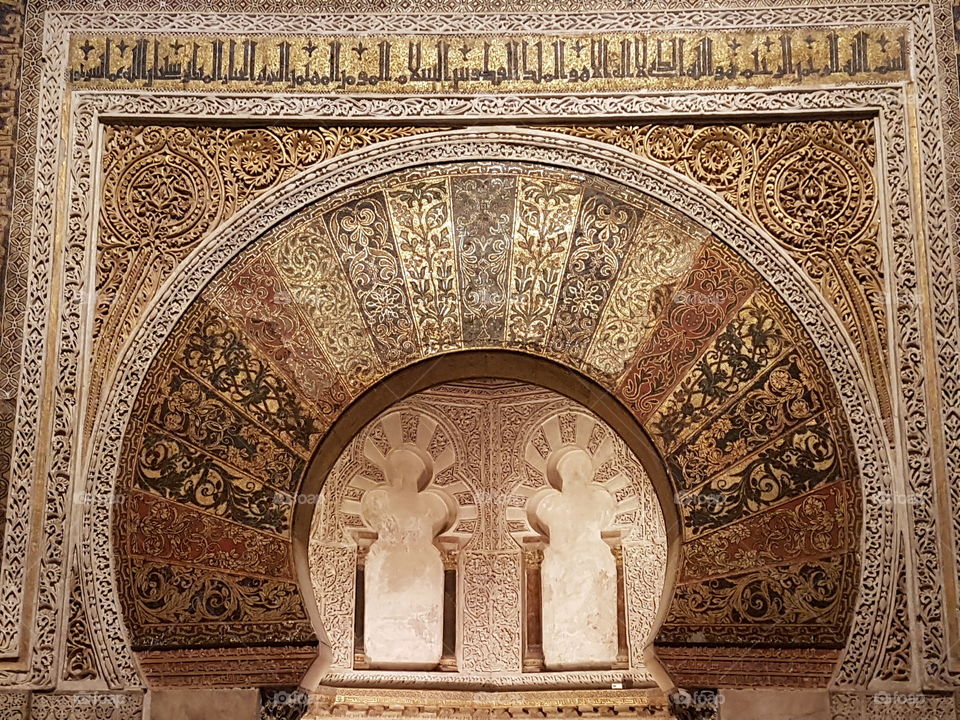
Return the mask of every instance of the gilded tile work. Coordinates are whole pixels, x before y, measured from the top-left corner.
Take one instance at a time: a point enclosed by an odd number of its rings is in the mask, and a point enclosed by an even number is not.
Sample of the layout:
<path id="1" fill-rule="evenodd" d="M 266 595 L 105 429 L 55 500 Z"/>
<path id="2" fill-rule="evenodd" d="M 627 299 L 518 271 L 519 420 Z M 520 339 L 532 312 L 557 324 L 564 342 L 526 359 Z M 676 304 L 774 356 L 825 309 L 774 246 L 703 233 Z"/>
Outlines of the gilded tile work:
<path id="1" fill-rule="evenodd" d="M 124 445 L 121 485 L 124 498 L 116 526 L 125 611 L 136 648 L 215 647 L 229 636 L 236 645 L 306 644 L 311 636 L 293 581 L 289 540 L 292 507 L 303 468 L 326 429 L 353 399 L 390 371 L 448 350 L 482 347 L 522 350 L 556 360 L 594 378 L 621 400 L 644 426 L 663 457 L 681 510 L 683 548 L 677 597 L 658 641 L 681 656 L 740 636 L 748 642 L 837 650 L 844 642 L 858 585 L 859 491 L 851 441 L 837 392 L 800 322 L 779 296 L 728 247 L 683 216 L 651 198 L 590 174 L 530 162 L 478 161 L 429 165 L 393 172 L 320 199 L 270 230 L 209 284 L 166 342 L 142 387 Z M 498 189 L 497 196 L 467 194 L 466 188 Z M 204 541 L 185 541 L 192 528 L 202 528 Z"/>
<path id="2" fill-rule="evenodd" d="M 23 259 L 10 257 L 8 239 L 12 222 L 14 171 L 17 134 L 17 103 L 19 96 L 19 80 L 22 43 L 23 1 L 3 0 L 0 4 L 0 332 L 1 355 L 5 357 L 15 352 L 15 348 L 7 346 L 20 336 L 2 323 L 17 313 L 9 313 L 7 304 L 14 299 L 3 291 L 7 285 L 8 273 L 15 271 Z M 11 446 L 16 399 L 16 389 L 11 378 L 0 384 L 0 549 L 2 549 L 11 458 Z M 4 368 L 4 373 L 13 368 Z"/>
<path id="3" fill-rule="evenodd" d="M 878 197 L 874 168 L 876 157 L 874 121 L 864 120 L 837 121 L 723 125 L 649 125 L 602 127 L 553 127 L 549 129 L 612 144 L 668 167 L 712 189 L 759 226 L 770 232 L 813 280 L 836 311 L 861 352 L 880 399 L 888 430 L 892 434 L 887 343 L 889 326 L 884 263 L 880 247 Z"/>

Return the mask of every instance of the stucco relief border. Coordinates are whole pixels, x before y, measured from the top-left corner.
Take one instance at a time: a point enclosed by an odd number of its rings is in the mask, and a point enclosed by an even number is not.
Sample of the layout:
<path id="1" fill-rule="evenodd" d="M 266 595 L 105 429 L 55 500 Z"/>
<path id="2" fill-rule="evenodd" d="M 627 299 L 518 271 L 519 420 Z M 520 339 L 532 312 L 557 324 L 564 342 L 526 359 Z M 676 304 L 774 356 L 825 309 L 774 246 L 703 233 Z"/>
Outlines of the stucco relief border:
<path id="1" fill-rule="evenodd" d="M 344 186 L 403 167 L 441 161 L 475 159 L 533 160 L 613 177 L 638 190 L 659 197 L 729 241 L 744 257 L 776 286 L 802 318 L 833 369 L 855 435 L 865 496 L 889 492 L 892 480 L 874 401 L 862 379 L 862 370 L 846 337 L 832 311 L 824 310 L 822 300 L 783 251 L 716 196 L 671 173 L 665 178 L 663 169 L 604 145 L 530 130 L 478 129 L 448 132 L 389 143 L 347 155 L 306 172 L 244 210 L 198 247 L 153 303 L 143 324 L 125 348 L 124 360 L 95 427 L 98 441 L 90 467 L 88 491 L 101 498 L 112 493 L 122 435 L 139 386 L 159 345 L 206 281 L 251 241 L 282 218 L 311 201 Z M 861 675 L 874 659 L 869 655 L 882 647 L 890 574 L 882 559 L 892 551 L 894 522 L 890 508 L 880 504 L 867 505 L 861 603 L 846 661 L 851 676 Z M 105 590 L 114 583 L 109 564 L 110 550 L 103 542 L 84 543 L 86 552 L 92 551 L 95 580 L 100 586 L 99 624 L 108 627 L 119 622 L 115 594 Z M 97 538 L 110 537 L 109 508 L 97 507 L 91 526 Z"/>
<path id="2" fill-rule="evenodd" d="M 933 15 L 927 32 L 916 35 L 915 42 L 916 52 L 930 58 L 930 62 L 915 67 L 918 92 L 916 140 L 922 156 L 925 151 L 943 157 L 944 171 L 934 174 L 925 167 L 921 175 L 925 213 L 921 242 L 926 245 L 926 257 L 921 258 L 920 274 L 933 302 L 933 311 L 925 317 L 932 324 L 927 334 L 933 338 L 933 352 L 925 355 L 928 371 L 938 382 L 929 391 L 931 404 L 934 475 L 938 480 L 929 490 L 939 501 L 940 530 L 937 536 L 936 508 L 922 505 L 915 514 L 918 541 L 925 546 L 920 552 L 925 559 L 931 557 L 936 541 L 941 543 L 941 577 L 946 586 L 938 588 L 926 583 L 920 586 L 920 603 L 940 602 L 955 610 L 945 618 L 944 641 L 925 634 L 924 643 L 948 644 L 943 649 L 945 660 L 942 668 L 934 668 L 925 657 L 924 669 L 929 675 L 954 684 L 960 682 L 960 612 L 956 603 L 960 595 L 960 377 L 955 370 L 960 364 L 960 315 L 939 308 L 960 308 L 960 244 L 956 240 L 960 225 L 960 133 L 957 65 L 951 55 L 946 78 L 937 75 L 937 17 Z M 922 101 L 924 87 L 941 88 L 944 96 L 939 103 Z M 917 574 L 922 578 L 929 570 L 920 566 Z"/>
<path id="3" fill-rule="evenodd" d="M 913 26 L 914 31 L 929 31 L 926 27 L 916 25 L 922 4 L 909 2 L 869 3 L 838 6 L 750 7 L 731 9 L 707 8 L 685 8 L 557 13 L 541 12 L 508 12 L 475 14 L 460 12 L 315 14 L 311 13 L 226 13 L 194 12 L 196 6 L 186 1 L 177 13 L 168 7 L 163 12 L 107 13 L 75 9 L 48 13 L 62 18 L 69 32 L 153 32 L 168 35 L 195 32 L 251 35 L 275 33 L 349 35 L 383 34 L 390 35 L 454 33 L 498 34 L 530 34 L 564 32 L 628 32 L 641 29 L 676 30 L 742 30 L 788 26 L 866 26 L 876 24 L 901 24 Z"/>
<path id="4" fill-rule="evenodd" d="M 40 119 L 43 119 L 37 137 L 38 173 L 34 206 L 36 211 L 33 240 L 34 251 L 29 273 L 29 314 L 23 355 L 24 361 L 14 464 L 20 471 L 14 479 L 26 501 L 19 506 L 29 506 L 29 495 L 24 496 L 34 465 L 32 442 L 39 430 L 39 390 L 43 387 L 46 289 L 49 288 L 54 269 L 48 248 L 53 247 L 55 217 L 53 199 L 60 156 L 58 155 L 59 122 L 64 90 L 60 82 L 63 68 L 63 50 L 69 32 L 75 29 L 68 22 L 81 18 L 90 23 L 96 15 L 103 23 L 100 27 L 116 28 L 123 24 L 114 14 L 106 24 L 103 14 L 72 15 L 68 18 L 58 13 L 48 13 L 44 35 L 45 80 L 39 84 Z M 498 97 L 497 98 L 385 98 L 381 103 L 368 99 L 343 99 L 338 112 L 328 111 L 326 117 L 357 117 L 366 115 L 401 119 L 432 115 L 441 117 L 480 117 L 480 116 L 525 115 L 539 118 L 557 114 L 588 116 L 621 116 L 638 114 L 660 103 L 660 112 L 688 112 L 701 115 L 751 109 L 755 111 L 791 109 L 789 103 L 777 99 L 804 93 L 752 93 L 752 91 L 734 94 L 742 99 L 734 103 L 723 103 L 715 100 L 724 93 L 658 98 L 634 96 L 632 103 L 618 96 L 540 98 Z M 925 14 L 918 6 L 853 6 L 845 8 L 791 8 L 798 13 L 797 21 L 868 22 L 871 16 L 888 21 L 911 16 L 922 31 Z M 912 401 L 913 407 L 908 407 L 912 453 L 918 460 L 911 464 L 912 488 L 925 488 L 929 493 L 933 483 L 930 480 L 929 426 L 925 418 L 918 425 L 916 410 L 925 415 L 922 378 L 914 377 L 909 381 L 920 392 L 908 392 L 908 404 Z M 622 30 L 626 23 L 647 22 L 670 15 L 676 25 L 676 17 L 693 18 L 712 27 L 749 14 L 754 23 L 775 21 L 782 25 L 785 19 L 784 11 L 694 11 L 689 13 L 630 13 L 611 16 L 611 26 Z M 13 588 L 15 593 L 6 593 L 0 630 L 7 649 L 17 646 L 21 583 L 8 584 L 11 579 L 22 580 L 24 576 L 24 555 L 17 556 L 11 565 L 4 561 L 4 587 Z M 928 544 L 920 550 L 921 586 L 929 588 L 930 597 L 940 598 L 939 556 Z M 910 309 L 898 312 L 899 345 L 906 348 L 920 348 L 920 331 L 914 316 L 919 312 Z M 921 603 L 920 611 L 931 617 L 925 617 L 925 626 L 934 642 L 933 649 L 937 658 L 943 658 L 943 617 L 938 617 L 937 603 Z M 43 576 L 57 581 L 63 571 L 63 539 L 55 537 L 46 542 Z M 944 186 L 942 158 L 935 148 L 927 147 L 923 157 L 928 194 L 931 186 Z M 41 610 L 53 618 L 60 593 L 58 587 L 39 589 Z M 873 91 L 839 90 L 813 93 L 835 98 L 824 105 L 837 108 L 849 107 L 848 96 Z M 66 515 L 62 500 L 51 502 L 49 493 L 44 524 L 49 528 Z M 24 173 L 18 168 L 18 182 L 27 184 L 18 191 L 19 213 L 32 194 L 30 173 Z M 937 118 L 939 108 L 934 93 L 924 93 L 920 87 L 920 110 Z M 921 508 L 920 524 L 935 531 L 930 536 L 936 542 L 935 520 L 931 498 L 924 500 L 926 508 Z M 913 268 L 898 268 L 898 293 L 902 287 L 917 289 L 917 278 Z M 933 230 L 929 235 L 950 253 L 947 223 L 931 223 Z M 247 108 L 246 117 L 271 117 L 262 100 L 248 96 L 243 99 L 262 106 Z M 55 430 L 65 444 L 72 440 L 69 422 L 62 415 Z M 10 544 L 11 550 L 19 545 L 25 549 L 27 536 L 25 518 L 17 518 L 13 526 L 24 541 Z M 37 672 L 4 675 L 0 682 L 23 682 L 29 676 L 43 676 L 42 667 Z M 932 60 L 933 46 L 918 52 L 915 60 L 921 65 Z M 215 114 L 223 113 L 231 102 L 239 102 L 241 99 L 207 98 L 220 106 Z M 163 96 L 144 96 L 148 104 L 153 101 L 155 112 L 163 114 Z M 188 99 L 177 116 L 194 116 L 195 110 Z M 906 154 L 907 145 L 895 132 L 889 139 Z M 306 110 L 311 103 L 306 98 L 290 98 L 289 102 Z M 592 30 L 601 15 L 581 16 L 580 22 L 589 22 Z M 331 107 L 338 103 L 328 98 L 313 98 L 309 100 Z M 928 669 L 936 676 L 943 671 L 938 659 Z M 42 632 L 51 632 L 56 623 L 38 622 Z M 357 16 L 356 24 L 366 27 L 372 16 Z M 69 454 L 65 445 L 54 456 L 54 463 Z M 903 162 L 899 173 L 909 184 L 909 171 Z M 55 465 L 48 476 L 69 480 L 69 473 L 56 475 Z M 909 199 L 893 206 L 911 212 Z M 397 32 L 398 15 L 390 16 L 391 30 Z M 43 637 L 33 638 L 36 647 L 44 648 Z M 953 291 L 941 282 L 941 296 Z M 951 263 L 931 263 L 938 268 L 951 268 Z M 900 253 L 894 254 L 902 266 L 907 264 Z M 37 108 L 25 107 L 25 119 Z M 908 231 L 905 240 L 912 250 L 912 238 Z M 955 317 L 955 305 L 945 307 Z M 940 334 L 944 343 L 950 339 L 948 334 Z M 165 22 L 170 22 L 171 14 L 162 15 Z M 863 9 L 869 8 L 872 14 L 866 17 Z M 496 31 L 506 31 L 502 25 L 494 28 Z M 33 97 L 28 87 L 25 97 Z M 33 158 L 24 161 L 32 166 Z M 31 154 L 20 152 L 20 158 Z M 513 21 L 522 16 L 509 16 Z"/>

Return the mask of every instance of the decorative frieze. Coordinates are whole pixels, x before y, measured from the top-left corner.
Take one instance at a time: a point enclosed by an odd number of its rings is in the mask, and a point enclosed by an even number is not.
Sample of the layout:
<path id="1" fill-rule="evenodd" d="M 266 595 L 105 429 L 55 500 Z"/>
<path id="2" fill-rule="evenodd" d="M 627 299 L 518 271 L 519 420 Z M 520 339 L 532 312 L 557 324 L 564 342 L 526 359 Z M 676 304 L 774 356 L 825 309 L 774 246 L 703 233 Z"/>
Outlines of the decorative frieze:
<path id="1" fill-rule="evenodd" d="M 361 37 L 302 35 L 275 36 L 194 34 L 187 38 L 168 34 L 75 34 L 69 52 L 68 80 L 79 89 L 205 89 L 213 85 L 229 91 L 420 94 L 445 93 L 585 92 L 777 86 L 836 84 L 870 81 L 900 81 L 908 75 L 909 44 L 906 30 L 897 26 L 831 29 L 774 27 L 768 29 L 712 32 L 668 32 L 470 36 L 453 33 L 435 37 L 366 34 Z"/>

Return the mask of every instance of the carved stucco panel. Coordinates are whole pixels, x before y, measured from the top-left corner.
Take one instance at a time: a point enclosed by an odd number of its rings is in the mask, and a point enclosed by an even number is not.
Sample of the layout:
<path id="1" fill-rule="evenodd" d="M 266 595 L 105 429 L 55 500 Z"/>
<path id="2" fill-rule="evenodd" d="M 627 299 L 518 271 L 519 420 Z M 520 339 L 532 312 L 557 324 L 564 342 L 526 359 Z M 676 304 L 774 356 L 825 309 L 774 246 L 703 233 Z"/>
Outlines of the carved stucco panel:
<path id="1" fill-rule="evenodd" d="M 317 543 L 311 546 L 311 569 L 313 585 L 317 592 L 319 609 L 332 651 L 331 667 L 344 669 L 353 667 L 353 653 L 355 598 L 355 586 L 354 577 L 357 563 L 355 547 Z"/>
<path id="2" fill-rule="evenodd" d="M 659 594 L 642 592 L 642 588 L 662 587 L 662 579 L 658 574 L 658 568 L 666 566 L 666 548 L 656 544 L 642 543 L 626 543 L 623 549 L 626 597 L 629 648 L 632 665 L 642 662 L 644 650 L 652 643 L 660 601 Z"/>
<path id="3" fill-rule="evenodd" d="M 477 552 L 465 551 L 462 556 L 461 565 L 464 580 L 461 593 L 463 668 L 466 672 L 519 673 L 522 667 L 521 624 L 524 608 L 521 596 L 521 558 L 519 552 L 499 552 L 495 551 Z"/>

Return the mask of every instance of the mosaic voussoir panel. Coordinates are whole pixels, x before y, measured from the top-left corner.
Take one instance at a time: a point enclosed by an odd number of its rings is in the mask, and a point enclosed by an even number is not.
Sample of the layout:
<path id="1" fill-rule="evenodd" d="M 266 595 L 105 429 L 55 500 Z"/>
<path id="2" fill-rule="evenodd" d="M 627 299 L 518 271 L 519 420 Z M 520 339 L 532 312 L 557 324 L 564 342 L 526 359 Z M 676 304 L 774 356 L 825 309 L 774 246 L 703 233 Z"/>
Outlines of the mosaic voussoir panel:
<path id="1" fill-rule="evenodd" d="M 715 577 L 749 568 L 833 554 L 852 546 L 856 532 L 857 520 L 848 485 L 836 483 L 783 504 L 773 511 L 752 516 L 744 521 L 700 536 L 686 544 L 680 583 L 695 578 Z"/>
<path id="2" fill-rule="evenodd" d="M 795 642 L 802 645 L 841 649 L 847 637 L 835 629 L 838 620 L 851 611 L 856 588 L 858 559 L 853 551 L 842 555 L 811 561 L 765 567 L 759 570 L 677 585 L 675 599 L 659 636 L 660 642 L 678 645 L 704 643 L 722 645 L 727 634 L 733 632 L 741 644 Z"/>
<path id="3" fill-rule="evenodd" d="M 233 643 L 303 642 L 300 598 L 287 594 L 288 570 L 263 571 L 289 546 L 291 505 L 303 468 L 326 429 L 352 400 L 393 369 L 445 352 L 479 347 L 525 351 L 563 363 L 594 379 L 629 407 L 662 452 L 684 519 L 682 585 L 661 644 L 787 643 L 831 650 L 843 645 L 856 589 L 859 498 L 850 438 L 837 395 L 799 320 L 729 246 L 655 199 L 594 176 L 529 162 L 474 162 L 425 165 L 372 179 L 318 200 L 270 230 L 213 280 L 180 323 L 150 370 L 126 441 L 123 483 L 129 498 L 118 528 L 127 614 L 139 647 L 161 648 L 181 634 L 164 623 L 196 626 L 207 645 L 234 632 Z M 439 470 L 435 483 L 471 512 L 452 532 L 468 535 L 493 517 L 467 488 Z M 236 613 L 200 613 L 174 588 L 230 592 Z M 525 522 L 508 514 L 488 546 L 471 549 L 490 553 Z M 216 526 L 216 543 L 176 540 L 174 536 Z M 577 423 L 551 428 L 538 442 L 577 437 Z M 537 486 L 520 484 L 506 502 L 519 502 Z M 418 437 L 414 425 L 392 431 L 411 442 Z M 346 498 L 343 517 L 360 520 Z M 370 437 L 382 453 L 388 437 Z M 482 427 L 475 412 L 463 427 Z M 158 576 L 158 559 L 173 570 Z M 778 569 L 776 592 L 768 569 Z"/>
<path id="4" fill-rule="evenodd" d="M 186 371 L 204 380 L 218 395 L 242 410 L 244 414 L 265 428 L 290 451 L 306 457 L 323 428 L 318 422 L 317 413 L 307 404 L 297 388 L 275 369 L 276 363 L 270 355 L 260 353 L 238 324 L 215 307 L 201 300 L 192 309 L 184 343 L 180 349 L 178 361 Z"/>
<path id="5" fill-rule="evenodd" d="M 702 533 L 722 527 L 746 514 L 752 514 L 776 505 L 796 494 L 801 494 L 841 479 L 843 472 L 833 433 L 835 429 L 827 422 L 819 418 L 814 419 L 786 433 L 740 464 L 719 474 L 689 495 L 680 498 L 682 520 L 685 534 L 689 537 L 697 537 Z"/>
<path id="6" fill-rule="evenodd" d="M 787 352 L 793 343 L 768 303 L 758 294 L 750 298 L 731 321 L 720 333 L 685 378 L 651 417 L 648 424 L 654 440 L 662 452 L 671 454 L 701 428 L 705 419 L 714 416 L 746 387 L 746 383 L 764 372 Z M 689 482 L 681 472 L 676 478 L 678 482 Z"/>
<path id="7" fill-rule="evenodd" d="M 884 264 L 880 249 L 878 191 L 874 168 L 876 157 L 876 132 L 872 120 L 840 120 L 832 121 L 723 125 L 554 126 L 548 129 L 611 144 L 663 165 L 710 188 L 775 237 L 819 287 L 825 298 L 831 303 L 861 351 L 878 394 L 885 420 L 891 424 L 888 355 L 886 351 L 889 327 Z"/>
<path id="8" fill-rule="evenodd" d="M 732 315 L 755 289 L 755 280 L 741 272 L 731 254 L 719 246 L 711 244 L 704 247 L 695 259 L 689 271 L 663 306 L 643 344 L 637 350 L 635 363 L 630 364 L 620 381 L 617 391 L 638 418 L 646 421 L 679 379 L 686 374 L 714 337 L 727 323 Z"/>
<path id="9" fill-rule="evenodd" d="M 296 582 L 251 576 L 241 577 L 147 561 L 125 569 L 133 585 L 122 590 L 125 597 L 136 597 L 138 612 L 127 619 L 137 629 L 132 645 L 138 650 L 172 647 L 227 647 L 269 644 L 301 645 L 315 643 L 315 636 L 304 611 Z"/>
<path id="10" fill-rule="evenodd" d="M 265 484 L 287 493 L 295 491 L 306 463 L 303 457 L 296 454 L 278 438 L 270 434 L 252 435 L 245 431 L 250 416 L 221 395 L 211 386 L 178 365 L 172 365 L 164 379 L 164 386 L 170 391 L 151 408 L 149 419 L 152 427 L 179 438 L 197 448 L 205 449 L 246 476 L 258 478 Z"/>
<path id="11" fill-rule="evenodd" d="M 191 329 L 188 341 L 157 356 L 151 378 L 155 389 L 139 396 L 136 423 L 124 448 L 123 463 L 134 481 L 121 490 L 116 539 L 133 584 L 123 591 L 133 601 L 125 606 L 135 648 L 237 644 L 272 643 L 298 638 L 300 643 L 313 641 L 294 579 L 289 541 L 292 496 L 299 484 L 314 433 L 316 407 L 305 405 L 293 389 L 300 388 L 264 362 L 250 338 L 240 335 L 217 308 L 201 301 L 182 322 Z M 181 629 L 163 626 L 172 621 Z"/>
<path id="12" fill-rule="evenodd" d="M 288 546 L 284 540 L 259 533 L 238 523 L 224 522 L 206 513 L 149 493 L 137 492 L 125 496 L 132 527 L 126 552 L 135 557 L 198 563 L 217 569 L 230 569 L 242 566 L 252 573 L 289 580 L 293 579 Z"/>

